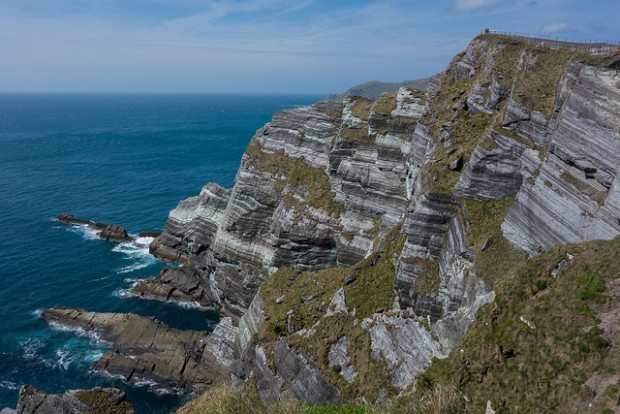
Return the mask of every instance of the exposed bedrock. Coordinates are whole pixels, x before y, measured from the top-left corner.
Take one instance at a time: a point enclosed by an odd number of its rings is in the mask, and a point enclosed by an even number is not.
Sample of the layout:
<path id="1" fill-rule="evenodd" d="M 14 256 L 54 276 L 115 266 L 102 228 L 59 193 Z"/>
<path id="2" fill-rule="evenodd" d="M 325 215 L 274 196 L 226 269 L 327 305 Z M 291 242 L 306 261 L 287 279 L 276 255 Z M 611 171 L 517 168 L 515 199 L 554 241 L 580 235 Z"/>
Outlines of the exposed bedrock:
<path id="1" fill-rule="evenodd" d="M 529 176 L 519 192 L 515 202 L 502 226 L 504 234 L 511 242 L 533 254 L 558 244 L 572 243 L 595 239 L 611 239 L 620 233 L 617 175 L 620 164 L 620 119 L 617 115 L 620 110 L 620 92 L 616 86 L 615 71 L 581 65 L 570 89 L 565 92 L 564 103 L 559 110 L 556 129 L 552 133 L 549 143 L 549 154 L 545 155 L 529 150 L 524 153 L 521 160 L 522 168 Z"/>
<path id="2" fill-rule="evenodd" d="M 311 405 L 332 405 L 340 403 L 340 393 L 320 372 L 312 361 L 305 356 L 297 353 L 288 346 L 285 341 L 279 341 L 275 346 L 272 355 L 275 372 L 270 368 L 264 348 L 258 346 L 251 346 L 247 348 L 244 356 L 245 360 L 256 379 L 258 392 L 262 400 L 269 402 L 290 399 L 302 400 Z"/>
<path id="3" fill-rule="evenodd" d="M 124 228 L 117 225 L 107 224 L 80 219 L 71 214 L 63 214 L 57 217 L 60 222 L 72 225 L 79 225 L 86 226 L 98 232 L 97 234 L 99 238 L 117 243 L 131 241 L 132 239 Z"/>
<path id="4" fill-rule="evenodd" d="M 402 219 L 412 194 L 413 186 L 424 157 L 431 135 L 416 122 L 428 111 L 422 94 L 403 88 L 398 93 L 384 96 L 374 103 L 359 97 L 346 97 L 343 102 L 324 101 L 312 106 L 277 113 L 271 122 L 257 132 L 244 155 L 233 189 L 227 190 L 213 184 L 206 185 L 199 195 L 183 201 L 171 212 L 163 233 L 151 245 L 151 253 L 160 259 L 183 264 L 182 268 L 140 283 L 133 292 L 146 297 L 167 300 L 193 300 L 205 305 L 216 304 L 239 316 L 245 312 L 261 283 L 278 267 L 290 266 L 300 270 L 316 270 L 338 265 L 351 265 L 365 257 L 376 236 Z"/>
<path id="5" fill-rule="evenodd" d="M 130 404 L 125 400 L 125 393 L 119 389 L 111 388 L 96 388 L 85 390 L 69 390 L 62 394 L 48 394 L 29 385 L 23 385 L 20 390 L 18 403 L 16 409 L 12 409 L 6 408 L 0 411 L 1 414 L 56 414 L 60 413 L 67 414 L 108 413 L 121 414 L 133 414 L 134 411 Z"/>
<path id="6" fill-rule="evenodd" d="M 77 329 L 111 343 L 110 349 L 97 361 L 92 364 L 92 369 L 99 370 L 122 376 L 127 380 L 154 380 L 160 387 L 183 391 L 202 391 L 210 384 L 226 379 L 228 370 L 233 360 L 238 357 L 237 330 L 232 324 L 231 318 L 224 318 L 212 333 L 179 330 L 171 328 L 155 319 L 133 314 L 105 313 L 88 312 L 81 309 L 57 307 L 44 311 L 42 317 L 49 323 Z"/>
<path id="7" fill-rule="evenodd" d="M 515 194 L 520 188 L 522 180 L 520 157 L 526 147 L 522 144 L 503 135 L 490 132 L 487 138 L 488 145 L 480 145 L 475 149 L 454 190 L 456 196 L 475 199 L 484 201 L 499 200 Z"/>
<path id="8" fill-rule="evenodd" d="M 216 306 L 217 302 L 209 287 L 204 285 L 203 280 L 199 273 L 192 268 L 182 268 L 166 268 L 162 270 L 156 278 L 149 278 L 139 281 L 132 290 L 130 294 L 146 299 L 150 299 L 163 301 L 194 302 L 202 306 L 209 307 Z"/>

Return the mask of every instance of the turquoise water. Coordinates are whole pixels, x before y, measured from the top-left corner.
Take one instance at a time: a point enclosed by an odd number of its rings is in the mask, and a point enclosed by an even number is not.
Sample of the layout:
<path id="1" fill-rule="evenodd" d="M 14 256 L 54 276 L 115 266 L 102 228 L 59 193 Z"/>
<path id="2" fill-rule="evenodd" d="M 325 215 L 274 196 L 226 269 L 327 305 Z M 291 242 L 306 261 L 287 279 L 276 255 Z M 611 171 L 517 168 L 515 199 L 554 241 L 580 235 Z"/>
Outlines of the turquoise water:
<path id="1" fill-rule="evenodd" d="M 94 339 L 50 327 L 38 316 L 42 310 L 55 305 L 76 306 L 94 311 L 131 312 L 155 317 L 176 328 L 209 330 L 217 320 L 218 313 L 127 297 L 126 292 L 136 280 L 156 275 L 163 266 L 148 254 L 146 243 L 116 245 L 97 239 L 87 230 L 62 225 L 53 218 L 62 213 L 72 213 L 81 218 L 122 225 L 131 233 L 150 230 L 161 230 L 169 212 L 182 199 L 198 193 L 203 185 L 210 181 L 231 187 L 242 154 L 255 131 L 271 118 L 276 111 L 318 101 L 320 96 L 300 95 L 124 95 L 0 94 L 0 407 L 15 407 L 19 386 L 29 383 L 49 393 L 95 386 L 114 386 L 124 389 L 138 413 L 163 413 L 172 411 L 187 397 L 158 393 L 148 384 L 130 384 L 89 370 L 89 365 L 105 350 L 105 346 Z"/>

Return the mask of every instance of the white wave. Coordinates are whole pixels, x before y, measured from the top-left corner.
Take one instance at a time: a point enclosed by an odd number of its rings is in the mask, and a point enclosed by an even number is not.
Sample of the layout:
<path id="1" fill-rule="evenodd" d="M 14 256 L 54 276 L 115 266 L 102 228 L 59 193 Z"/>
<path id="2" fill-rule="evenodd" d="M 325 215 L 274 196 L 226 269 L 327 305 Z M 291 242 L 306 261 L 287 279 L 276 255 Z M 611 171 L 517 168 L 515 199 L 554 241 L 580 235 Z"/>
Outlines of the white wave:
<path id="1" fill-rule="evenodd" d="M 57 350 L 56 350 L 55 354 L 57 359 L 55 366 L 62 370 L 67 370 L 72 362 L 75 360 L 75 356 L 71 354 L 68 348 L 62 348 Z"/>
<path id="2" fill-rule="evenodd" d="M 135 296 L 131 293 L 133 289 L 141 279 L 126 278 L 123 282 L 131 284 L 130 285 L 130 286 L 126 288 L 120 288 L 112 292 L 112 296 L 120 298 L 125 298 L 133 296 Z"/>
<path id="3" fill-rule="evenodd" d="M 95 240 L 99 239 L 99 237 L 101 230 L 94 229 L 87 225 L 83 224 L 73 224 L 68 227 L 70 231 L 76 232 L 81 235 L 84 239 L 89 240 Z"/>
<path id="4" fill-rule="evenodd" d="M 29 338 L 26 340 L 20 342 L 20 346 L 23 351 L 23 356 L 25 360 L 31 361 L 35 360 L 38 356 L 38 352 L 45 344 L 41 339 L 37 338 Z"/>
<path id="5" fill-rule="evenodd" d="M 10 381 L 8 381 L 2 380 L 4 381 L 0 381 L 0 388 L 4 388 L 10 390 L 17 390 L 20 388 L 17 384 Z"/>
<path id="6" fill-rule="evenodd" d="M 44 310 L 45 309 L 35 309 L 35 310 L 31 312 L 31 315 L 35 317 L 35 318 L 39 318 Z"/>
<path id="7" fill-rule="evenodd" d="M 85 356 L 84 359 L 85 362 L 92 363 L 99 360 L 103 355 L 105 353 L 102 351 L 93 351 Z"/>
<path id="8" fill-rule="evenodd" d="M 170 301 L 168 302 L 178 306 L 185 309 L 193 309 L 205 311 L 213 309 L 213 308 L 206 307 L 200 304 L 199 302 L 195 301 L 191 302 L 187 301 Z"/>
<path id="9" fill-rule="evenodd" d="M 116 245 L 112 250 L 126 255 L 126 259 L 133 262 L 116 270 L 117 274 L 131 273 L 132 272 L 150 266 L 158 261 L 149 252 L 149 247 L 154 238 L 152 237 L 138 237 L 136 239 Z"/>
<path id="10" fill-rule="evenodd" d="M 109 342 L 102 340 L 97 332 L 93 331 L 87 331 L 80 327 L 64 325 L 56 322 L 49 322 L 50 328 L 56 331 L 65 332 L 70 332 L 80 337 L 88 338 L 92 340 L 98 344 L 108 344 Z"/>

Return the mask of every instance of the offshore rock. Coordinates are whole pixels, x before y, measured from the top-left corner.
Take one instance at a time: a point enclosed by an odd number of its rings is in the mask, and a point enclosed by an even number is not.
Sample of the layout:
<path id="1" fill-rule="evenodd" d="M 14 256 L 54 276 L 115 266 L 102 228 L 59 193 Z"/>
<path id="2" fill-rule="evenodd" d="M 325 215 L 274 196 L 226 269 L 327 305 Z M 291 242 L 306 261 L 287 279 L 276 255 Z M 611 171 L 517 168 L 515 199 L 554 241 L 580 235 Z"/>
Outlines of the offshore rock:
<path id="1" fill-rule="evenodd" d="M 79 225 L 86 226 L 98 232 L 98 237 L 105 240 L 119 243 L 124 242 L 131 241 L 132 239 L 123 227 L 116 225 L 107 224 L 80 219 L 71 214 L 63 214 L 57 217 L 58 221 L 72 225 Z"/>
<path id="2" fill-rule="evenodd" d="M 202 306 L 209 307 L 215 306 L 217 302 L 210 289 L 203 285 L 201 277 L 196 271 L 191 268 L 180 267 L 182 268 L 164 268 L 156 278 L 149 278 L 139 281 L 132 290 L 130 294 L 146 299 L 151 299 L 165 301 L 170 301 L 196 303 Z"/>
<path id="3" fill-rule="evenodd" d="M 156 382 L 160 387 L 183 391 L 203 391 L 208 385 L 225 379 L 227 370 L 231 360 L 237 356 L 236 339 L 236 330 L 228 319 L 211 334 L 197 331 L 184 331 L 171 328 L 155 319 L 133 314 L 87 312 L 81 309 L 57 307 L 44 311 L 42 317 L 51 324 L 73 328 L 112 343 L 110 349 L 97 361 L 92 364 L 93 370 L 99 370 L 122 376 L 128 381 L 135 380 L 150 380 Z"/>
<path id="4" fill-rule="evenodd" d="M 114 388 L 101 388 L 99 387 L 87 390 L 69 390 L 62 394 L 48 394 L 29 385 L 23 385 L 20 390 L 17 408 L 14 410 L 5 408 L 0 413 L 5 414 L 55 414 L 59 413 L 68 414 L 106 413 L 125 414 L 133 414 L 134 411 L 130 404 L 125 400 L 125 392 Z"/>

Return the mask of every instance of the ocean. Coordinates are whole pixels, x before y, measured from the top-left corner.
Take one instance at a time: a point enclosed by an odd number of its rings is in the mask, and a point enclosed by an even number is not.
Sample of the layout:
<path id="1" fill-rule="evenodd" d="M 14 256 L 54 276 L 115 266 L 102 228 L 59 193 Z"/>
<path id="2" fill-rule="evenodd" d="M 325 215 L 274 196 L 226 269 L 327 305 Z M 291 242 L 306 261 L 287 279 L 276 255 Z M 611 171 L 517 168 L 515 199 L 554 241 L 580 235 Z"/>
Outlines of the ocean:
<path id="1" fill-rule="evenodd" d="M 60 224 L 54 218 L 63 213 L 71 213 L 80 218 L 124 226 L 130 234 L 162 229 L 168 214 L 180 200 L 198 193 L 207 182 L 216 182 L 225 187 L 231 187 L 244 150 L 257 129 L 270 120 L 274 112 L 319 101 L 323 96 L 301 95 L 0 94 L 0 407 L 15 407 L 20 385 L 30 384 L 48 393 L 98 386 L 113 386 L 123 389 L 138 413 L 169 413 L 190 397 L 158 392 L 148 383 L 129 383 L 104 374 L 91 372 L 88 367 L 106 350 L 106 345 L 95 339 L 50 326 L 39 317 L 42 310 L 57 305 L 81 307 L 91 311 L 128 312 L 155 317 L 174 328 L 210 330 L 219 319 L 216 311 L 166 304 L 129 297 L 127 292 L 137 280 L 157 275 L 163 265 L 147 253 L 149 239 L 117 245 L 99 239 L 88 229 Z"/>

